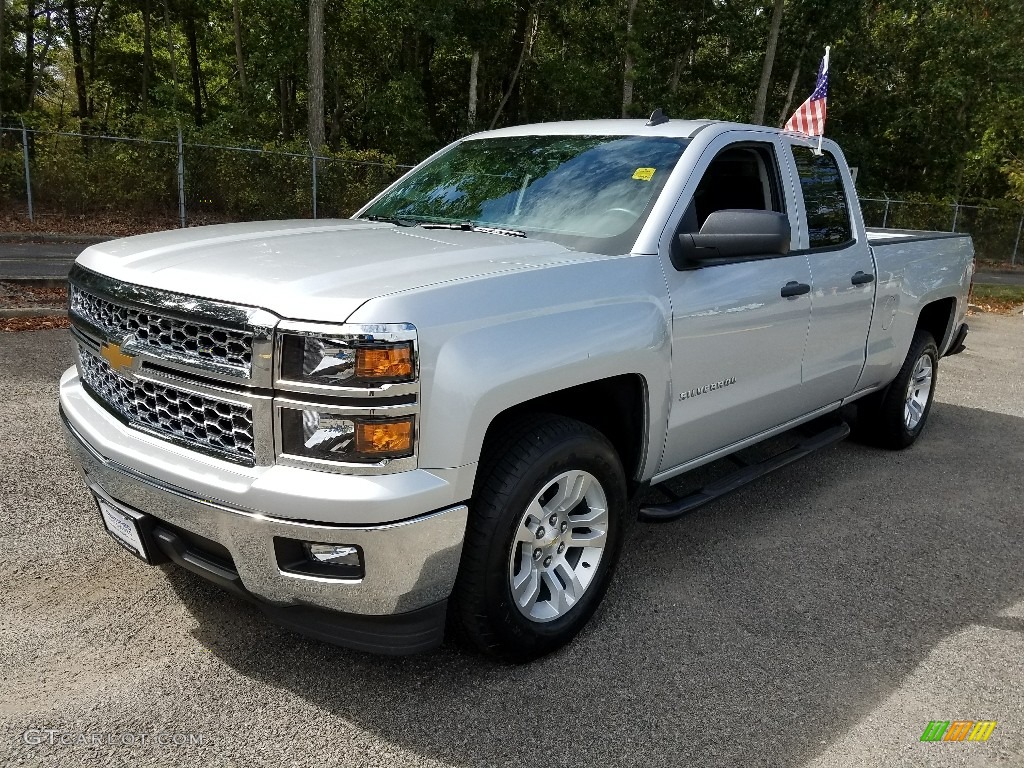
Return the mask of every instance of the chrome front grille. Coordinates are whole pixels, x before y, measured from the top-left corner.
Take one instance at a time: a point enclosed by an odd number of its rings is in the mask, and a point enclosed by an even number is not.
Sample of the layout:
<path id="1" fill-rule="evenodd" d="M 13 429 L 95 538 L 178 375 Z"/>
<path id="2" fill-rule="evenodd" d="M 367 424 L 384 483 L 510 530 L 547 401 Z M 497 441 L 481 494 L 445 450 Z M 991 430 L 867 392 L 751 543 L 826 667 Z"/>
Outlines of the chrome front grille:
<path id="1" fill-rule="evenodd" d="M 79 350 L 79 373 L 89 393 L 128 426 L 190 449 L 247 466 L 267 466 L 273 463 L 273 431 L 268 390 L 272 384 L 272 356 L 274 328 L 280 318 L 262 309 L 191 296 L 115 280 L 75 264 L 69 276 L 69 315 Z"/>
<path id="2" fill-rule="evenodd" d="M 108 363 L 79 344 L 80 370 L 83 381 L 97 396 L 130 425 L 199 450 L 254 465 L 256 454 L 253 409 L 249 406 L 147 380 L 130 380 L 114 372 Z"/>
<path id="3" fill-rule="evenodd" d="M 89 292 L 76 285 L 71 285 L 69 296 L 71 312 L 117 340 L 131 339 L 132 346 L 156 356 L 165 356 L 184 364 L 193 363 L 202 368 L 213 367 L 235 371 L 244 378 L 251 377 L 254 341 L 254 335 L 251 331 L 232 329 L 192 320 L 185 320 L 165 315 L 152 308 L 141 308 L 115 302 Z"/>

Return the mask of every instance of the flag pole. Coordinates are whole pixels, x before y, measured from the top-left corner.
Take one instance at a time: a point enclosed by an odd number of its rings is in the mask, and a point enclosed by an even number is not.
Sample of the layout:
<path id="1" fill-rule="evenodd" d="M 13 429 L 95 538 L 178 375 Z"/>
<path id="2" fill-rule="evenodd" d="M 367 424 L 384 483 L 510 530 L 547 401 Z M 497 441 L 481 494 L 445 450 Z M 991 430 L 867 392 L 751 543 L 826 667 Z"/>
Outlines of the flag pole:
<path id="1" fill-rule="evenodd" d="M 830 46 L 826 46 L 826 49 L 824 63 L 824 74 L 827 75 L 829 67 L 830 53 Z M 822 132 L 819 136 L 817 151 L 817 155 L 822 155 L 822 147 L 824 127 L 822 125 Z"/>

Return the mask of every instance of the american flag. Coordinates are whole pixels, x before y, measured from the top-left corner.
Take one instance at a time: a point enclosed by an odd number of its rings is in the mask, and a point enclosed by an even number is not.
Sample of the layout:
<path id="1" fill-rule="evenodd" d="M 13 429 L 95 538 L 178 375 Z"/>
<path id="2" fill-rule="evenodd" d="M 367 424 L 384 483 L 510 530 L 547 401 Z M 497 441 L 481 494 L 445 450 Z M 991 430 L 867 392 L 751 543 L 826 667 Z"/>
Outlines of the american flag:
<path id="1" fill-rule="evenodd" d="M 785 130 L 798 132 L 810 136 L 823 136 L 826 117 L 827 104 L 829 53 L 827 49 L 818 73 L 816 86 L 810 97 L 800 106 L 785 125 Z"/>

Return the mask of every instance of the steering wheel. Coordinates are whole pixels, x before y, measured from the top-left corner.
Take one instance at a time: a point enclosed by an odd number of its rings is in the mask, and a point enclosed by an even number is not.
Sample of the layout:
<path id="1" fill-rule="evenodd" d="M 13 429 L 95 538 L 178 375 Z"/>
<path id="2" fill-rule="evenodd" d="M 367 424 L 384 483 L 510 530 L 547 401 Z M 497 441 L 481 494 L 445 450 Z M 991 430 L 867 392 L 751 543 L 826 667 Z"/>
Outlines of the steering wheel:
<path id="1" fill-rule="evenodd" d="M 613 214 L 624 214 L 630 216 L 634 220 L 639 218 L 640 214 L 624 207 L 614 207 L 606 210 L 602 215 Z"/>

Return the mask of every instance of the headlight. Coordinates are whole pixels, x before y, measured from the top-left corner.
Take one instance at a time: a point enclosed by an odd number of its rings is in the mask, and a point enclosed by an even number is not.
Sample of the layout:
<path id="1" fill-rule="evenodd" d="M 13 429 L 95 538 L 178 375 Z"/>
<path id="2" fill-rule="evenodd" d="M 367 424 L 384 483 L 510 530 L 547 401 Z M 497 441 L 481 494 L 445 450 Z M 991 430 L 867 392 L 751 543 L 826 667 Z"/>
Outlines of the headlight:
<path id="1" fill-rule="evenodd" d="M 329 325 L 283 320 L 276 331 L 276 361 L 274 408 L 277 463 L 348 474 L 382 474 L 415 469 L 419 388 L 416 327 L 408 324 L 355 324 Z"/>
<path id="2" fill-rule="evenodd" d="M 354 325 L 337 327 L 335 332 L 322 332 L 313 325 L 306 326 L 300 331 L 284 330 L 280 335 L 280 381 L 326 387 L 378 387 L 382 385 L 413 381 L 416 377 L 415 330 L 412 326 L 403 324 L 386 325 Z"/>
<path id="3" fill-rule="evenodd" d="M 305 408 L 291 407 L 279 407 L 282 453 L 295 457 L 325 461 L 362 463 L 407 457 L 413 454 L 415 431 L 414 416 L 383 418 L 343 415 L 322 410 L 311 405 Z"/>

